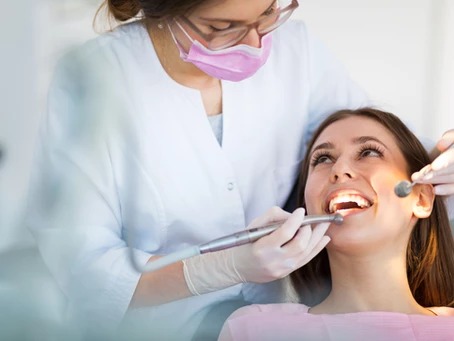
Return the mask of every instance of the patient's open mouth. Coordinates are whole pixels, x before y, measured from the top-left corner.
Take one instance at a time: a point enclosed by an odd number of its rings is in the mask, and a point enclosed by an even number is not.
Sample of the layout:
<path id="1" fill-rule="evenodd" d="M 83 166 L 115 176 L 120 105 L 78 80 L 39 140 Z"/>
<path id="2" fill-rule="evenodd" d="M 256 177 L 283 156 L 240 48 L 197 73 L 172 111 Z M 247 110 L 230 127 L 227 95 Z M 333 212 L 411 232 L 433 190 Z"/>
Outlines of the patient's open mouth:
<path id="1" fill-rule="evenodd" d="M 372 206 L 372 202 L 370 200 L 359 194 L 344 194 L 340 193 L 332 198 L 327 204 L 325 211 L 331 214 L 337 213 L 341 213 L 344 211 L 356 209 L 359 210 L 366 209 Z"/>

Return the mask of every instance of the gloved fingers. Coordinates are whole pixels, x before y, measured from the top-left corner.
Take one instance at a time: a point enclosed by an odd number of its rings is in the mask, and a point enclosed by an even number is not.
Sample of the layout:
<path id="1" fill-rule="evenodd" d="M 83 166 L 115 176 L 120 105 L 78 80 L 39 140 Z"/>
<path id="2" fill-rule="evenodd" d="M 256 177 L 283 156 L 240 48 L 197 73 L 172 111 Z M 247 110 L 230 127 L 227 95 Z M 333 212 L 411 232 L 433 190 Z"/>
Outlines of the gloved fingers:
<path id="1" fill-rule="evenodd" d="M 301 226 L 305 216 L 305 208 L 297 208 L 280 227 L 270 234 L 260 239 L 257 243 L 265 243 L 269 246 L 273 245 L 281 247 L 293 239 Z"/>
<path id="2" fill-rule="evenodd" d="M 324 236 L 327 230 L 330 225 L 329 221 L 328 223 L 321 223 L 316 225 L 313 229 L 311 238 L 307 247 L 307 252 L 311 252 L 316 246 Z"/>
<path id="3" fill-rule="evenodd" d="M 447 184 L 440 184 L 434 187 L 435 194 L 438 195 L 444 195 L 442 196 L 453 195 L 454 193 L 454 183 L 451 183 Z"/>
<path id="4" fill-rule="evenodd" d="M 288 243 L 283 246 L 283 248 L 289 252 L 293 252 L 291 251 L 292 249 L 295 254 L 302 252 L 300 251 L 306 250 L 308 246 L 313 234 L 312 229 L 310 225 L 304 225 L 298 230 L 294 238 Z"/>
<path id="5" fill-rule="evenodd" d="M 286 211 L 277 206 L 274 206 L 268 210 L 261 216 L 256 218 L 248 225 L 247 229 L 263 226 L 269 225 L 273 223 L 273 222 L 284 221 L 292 214 Z"/>
<path id="6" fill-rule="evenodd" d="M 444 184 L 454 184 L 454 148 L 450 148 L 437 157 L 431 164 L 424 167 L 418 172 L 413 173 L 411 179 L 417 183 Z"/>
<path id="7" fill-rule="evenodd" d="M 451 173 L 454 169 L 454 148 L 449 148 L 443 152 L 431 163 L 432 171 L 444 171 L 451 170 Z"/>
<path id="8" fill-rule="evenodd" d="M 330 236 L 324 235 L 318 242 L 314 247 L 309 254 L 302 255 L 302 258 L 300 262 L 300 267 L 304 266 L 306 264 L 311 261 L 314 257 L 322 251 L 331 240 Z"/>
<path id="9" fill-rule="evenodd" d="M 452 129 L 443 134 L 442 139 L 438 141 L 437 146 L 441 153 L 431 164 L 430 168 L 431 167 L 433 171 L 442 171 L 450 169 L 452 171 L 454 168 L 453 166 L 454 162 L 454 129 Z M 415 180 L 419 179 L 422 175 L 424 170 L 430 166 L 426 166 L 418 172 L 414 173 L 411 179 Z"/>
<path id="10" fill-rule="evenodd" d="M 441 151 L 443 151 L 450 147 L 454 142 L 454 129 L 450 129 L 443 134 L 441 139 L 437 142 L 437 148 Z"/>
<path id="11" fill-rule="evenodd" d="M 425 183 L 441 183 L 441 178 L 439 177 L 445 176 L 454 175 L 454 165 L 451 166 L 437 171 L 431 171 L 424 176 L 422 176 L 418 182 Z M 449 168 L 453 167 L 452 168 L 452 169 Z"/>
<path id="12" fill-rule="evenodd" d="M 291 242 L 287 243 L 282 249 L 285 250 L 287 257 L 294 255 L 298 255 L 298 259 L 301 259 L 312 253 L 313 251 L 324 237 L 330 223 L 321 223 L 316 225 L 316 226 L 313 230 L 310 225 L 306 225 L 301 228 Z M 295 259 L 296 264 L 300 264 Z"/>
<path id="13" fill-rule="evenodd" d="M 439 174 L 435 172 L 434 172 L 432 177 L 432 173 L 428 174 L 430 175 L 429 177 L 425 179 L 423 183 L 427 184 L 445 184 L 454 183 L 454 171 L 450 174 Z M 419 182 L 417 183 L 422 183 L 422 182 L 417 181 Z"/>
<path id="14" fill-rule="evenodd" d="M 281 269 L 286 271 L 284 276 L 297 269 L 303 266 L 309 262 L 331 241 L 330 237 L 326 235 L 322 235 L 322 236 L 317 242 L 312 249 L 307 248 L 303 251 L 296 257 L 288 258 L 285 260 L 284 264 L 286 268 Z"/>
<path id="15" fill-rule="evenodd" d="M 303 265 L 302 261 L 306 261 L 318 253 L 330 240 L 325 234 L 330 223 L 318 224 L 312 229 L 310 225 L 302 226 L 305 216 L 305 211 L 302 207 L 292 213 L 288 218 L 277 230 L 253 243 L 241 246 L 232 251 L 233 259 L 238 276 L 237 277 L 249 282 L 262 283 L 267 282 L 281 278 L 289 274 L 290 272 Z M 280 215 L 280 209 L 274 212 Z"/>
<path id="16" fill-rule="evenodd" d="M 420 170 L 419 171 L 412 174 L 411 179 L 413 181 L 419 182 L 423 182 L 422 178 L 430 168 L 431 167 L 430 165 L 426 165 Z"/>

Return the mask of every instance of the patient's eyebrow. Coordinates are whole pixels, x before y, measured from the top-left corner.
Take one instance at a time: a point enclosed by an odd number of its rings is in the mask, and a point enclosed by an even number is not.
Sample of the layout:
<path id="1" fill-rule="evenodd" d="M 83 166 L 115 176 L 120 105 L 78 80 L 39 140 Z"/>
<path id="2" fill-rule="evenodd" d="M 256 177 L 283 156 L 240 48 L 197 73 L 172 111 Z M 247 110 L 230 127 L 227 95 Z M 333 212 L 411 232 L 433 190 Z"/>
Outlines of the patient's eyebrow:
<path id="1" fill-rule="evenodd" d="M 390 149 L 386 146 L 387 145 L 377 138 L 373 136 L 361 136 L 352 139 L 353 143 L 358 144 L 363 144 L 372 141 L 380 144 L 384 147 L 389 150 Z"/>
<path id="2" fill-rule="evenodd" d="M 332 149 L 334 148 L 334 144 L 330 142 L 325 142 L 323 143 L 322 143 L 313 148 L 312 152 L 311 150 L 311 154 L 312 154 L 316 151 L 320 149 Z"/>
<path id="3" fill-rule="evenodd" d="M 383 147 L 389 150 L 389 149 L 384 142 L 373 136 L 360 136 L 352 139 L 353 144 L 364 144 L 371 141 L 381 144 Z M 311 155 L 316 151 L 322 149 L 334 149 L 335 147 L 333 143 L 331 142 L 324 142 L 314 147 L 310 154 Z"/>

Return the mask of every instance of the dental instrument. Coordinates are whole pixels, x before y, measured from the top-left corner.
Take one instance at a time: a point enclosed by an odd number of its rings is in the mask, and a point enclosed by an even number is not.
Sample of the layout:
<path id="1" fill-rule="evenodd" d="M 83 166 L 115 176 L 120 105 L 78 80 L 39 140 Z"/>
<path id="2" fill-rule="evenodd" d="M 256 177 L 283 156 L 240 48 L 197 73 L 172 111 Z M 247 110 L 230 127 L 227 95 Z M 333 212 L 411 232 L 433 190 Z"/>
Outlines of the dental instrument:
<path id="1" fill-rule="evenodd" d="M 262 237 L 271 233 L 281 226 L 286 221 L 281 221 L 270 225 L 259 227 L 237 232 L 211 241 L 197 246 L 193 246 L 170 254 L 153 261 L 149 262 L 144 266 L 138 263 L 134 254 L 134 249 L 130 246 L 131 257 L 133 265 L 138 272 L 151 272 L 181 260 L 209 252 L 213 252 L 254 242 Z M 343 216 L 338 213 L 337 214 L 327 215 L 310 215 L 305 217 L 300 227 L 308 225 L 329 222 L 339 225 L 343 223 Z"/>
<path id="2" fill-rule="evenodd" d="M 397 196 L 401 198 L 407 197 L 411 192 L 413 187 L 413 186 L 418 183 L 415 181 L 411 182 L 407 180 L 402 180 L 404 181 L 401 181 L 395 186 L 394 191 Z M 421 178 L 423 177 L 432 171 L 432 167 L 429 165 L 424 171 L 420 177 Z M 453 148 L 454 148 L 454 144 L 453 142 L 446 150 Z"/>
<path id="3" fill-rule="evenodd" d="M 397 196 L 401 198 L 407 197 L 411 192 L 414 185 L 418 183 L 414 181 L 412 182 L 411 182 L 407 180 L 402 180 L 395 186 L 394 191 Z M 430 166 L 424 173 L 422 176 L 426 175 L 430 170 Z"/>

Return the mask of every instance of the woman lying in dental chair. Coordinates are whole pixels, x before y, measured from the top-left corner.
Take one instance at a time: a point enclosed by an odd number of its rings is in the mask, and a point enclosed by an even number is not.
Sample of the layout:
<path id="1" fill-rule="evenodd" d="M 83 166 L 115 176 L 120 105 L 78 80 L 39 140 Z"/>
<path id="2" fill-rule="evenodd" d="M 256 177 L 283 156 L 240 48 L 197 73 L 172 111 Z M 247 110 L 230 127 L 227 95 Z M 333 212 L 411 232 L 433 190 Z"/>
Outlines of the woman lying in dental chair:
<path id="1" fill-rule="evenodd" d="M 219 340 L 454 340 L 454 242 L 445 207 L 441 198 L 434 195 L 432 185 L 416 184 L 408 197 L 400 198 L 395 195 L 393 186 L 430 162 L 428 155 L 418 140 L 397 117 L 392 114 L 369 108 L 353 111 L 347 110 L 336 112 L 323 122 L 310 142 L 300 178 L 299 206 L 306 207 L 308 215 L 339 212 L 345 217 L 342 226 L 331 225 L 327 233 L 331 239 L 326 248 L 311 261 L 290 275 L 302 304 L 253 305 L 241 308 L 232 314 L 224 325 Z"/>

